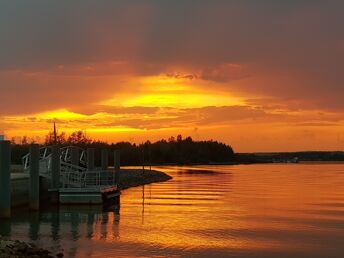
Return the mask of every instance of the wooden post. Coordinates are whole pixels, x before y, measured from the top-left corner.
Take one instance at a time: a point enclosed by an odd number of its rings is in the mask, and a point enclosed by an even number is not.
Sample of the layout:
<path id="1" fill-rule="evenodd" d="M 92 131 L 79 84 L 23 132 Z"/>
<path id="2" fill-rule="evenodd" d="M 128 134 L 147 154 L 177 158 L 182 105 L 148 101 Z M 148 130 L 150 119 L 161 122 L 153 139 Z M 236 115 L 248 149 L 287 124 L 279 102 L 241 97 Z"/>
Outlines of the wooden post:
<path id="1" fill-rule="evenodd" d="M 0 218 L 10 218 L 11 216 L 11 183 L 10 172 L 11 156 L 11 152 L 10 141 L 6 141 L 2 140 L 0 142 Z"/>
<path id="2" fill-rule="evenodd" d="M 39 149 L 39 145 L 37 144 L 32 144 L 30 147 L 30 171 L 29 186 L 30 184 L 29 193 L 29 208 L 32 210 L 39 210 L 39 154 L 40 156 Z"/>
<path id="3" fill-rule="evenodd" d="M 95 164 L 95 149 L 93 148 L 88 148 L 87 151 L 87 170 L 90 171 L 94 170 Z"/>
<path id="4" fill-rule="evenodd" d="M 114 179 L 114 184 L 119 184 L 120 170 L 120 152 L 119 150 L 115 150 L 114 153 L 114 174 L 115 172 Z"/>
<path id="5" fill-rule="evenodd" d="M 108 168 L 108 150 L 106 149 L 102 149 L 101 156 L 101 164 L 102 170 L 107 170 Z"/>

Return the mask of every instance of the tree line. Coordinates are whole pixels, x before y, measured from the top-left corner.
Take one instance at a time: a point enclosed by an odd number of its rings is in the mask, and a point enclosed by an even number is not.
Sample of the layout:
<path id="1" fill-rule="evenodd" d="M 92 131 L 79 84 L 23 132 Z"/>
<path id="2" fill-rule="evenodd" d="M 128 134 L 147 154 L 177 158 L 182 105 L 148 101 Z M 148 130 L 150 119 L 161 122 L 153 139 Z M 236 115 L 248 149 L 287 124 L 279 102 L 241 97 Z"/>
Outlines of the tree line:
<path id="1" fill-rule="evenodd" d="M 72 145 L 84 148 L 94 148 L 98 150 L 103 149 L 114 150 L 120 150 L 121 154 L 121 163 L 122 165 L 177 164 L 181 165 L 186 164 L 199 164 L 222 163 L 228 163 L 233 161 L 235 156 L 232 147 L 220 142 L 211 140 L 205 141 L 194 141 L 190 136 L 183 138 L 181 134 L 176 137 L 172 137 L 154 142 L 147 141 L 141 144 L 126 142 L 108 143 L 98 140 L 94 140 L 89 137 L 82 131 L 77 131 L 68 136 L 64 132 L 55 135 L 52 131 L 45 138 L 45 142 L 41 146 L 47 146 L 56 144 L 62 147 Z M 33 141 L 29 141 L 24 136 L 20 143 L 12 142 L 12 162 L 18 164 L 21 162 L 21 157 L 28 153 L 30 144 Z M 95 161 L 97 166 L 100 164 L 100 151 L 96 151 Z M 110 164 L 113 162 L 113 156 L 109 154 Z"/>

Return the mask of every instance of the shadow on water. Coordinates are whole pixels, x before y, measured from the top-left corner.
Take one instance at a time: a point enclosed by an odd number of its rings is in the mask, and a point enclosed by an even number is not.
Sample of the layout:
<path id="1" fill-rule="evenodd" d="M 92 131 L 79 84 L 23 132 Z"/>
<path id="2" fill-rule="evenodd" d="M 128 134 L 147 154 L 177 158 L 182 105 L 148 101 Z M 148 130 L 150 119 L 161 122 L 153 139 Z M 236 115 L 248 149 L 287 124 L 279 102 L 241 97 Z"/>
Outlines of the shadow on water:
<path id="1" fill-rule="evenodd" d="M 0 219 L 0 235 L 3 236 L 10 236 L 11 234 L 11 220 L 7 219 Z"/>
<path id="2" fill-rule="evenodd" d="M 66 257 L 76 257 L 79 246 L 77 241 L 81 238 L 93 239 L 97 235 L 101 239 L 107 238 L 108 230 L 107 226 L 112 219 L 111 224 L 115 226 L 119 224 L 120 218 L 120 207 L 119 203 L 112 203 L 105 206 L 65 205 L 56 206 L 50 205 L 44 205 L 39 212 L 32 212 L 25 208 L 15 209 L 10 220 L 0 220 L 0 235 L 6 237 L 18 240 L 31 242 L 47 248 L 53 252 L 57 252 L 65 251 Z M 95 224 L 100 224 L 100 232 L 95 232 Z M 68 250 L 64 250 L 67 241 L 68 243 Z M 117 229 L 117 238 L 120 232 Z M 114 229 L 113 235 L 116 234 Z"/>

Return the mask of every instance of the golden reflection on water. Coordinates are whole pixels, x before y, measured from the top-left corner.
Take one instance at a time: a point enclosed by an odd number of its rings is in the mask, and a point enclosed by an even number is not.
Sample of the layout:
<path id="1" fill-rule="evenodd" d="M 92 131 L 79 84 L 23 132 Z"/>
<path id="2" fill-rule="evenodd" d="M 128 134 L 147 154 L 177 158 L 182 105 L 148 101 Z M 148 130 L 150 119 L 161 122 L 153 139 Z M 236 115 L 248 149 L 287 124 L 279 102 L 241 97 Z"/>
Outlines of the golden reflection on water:
<path id="1" fill-rule="evenodd" d="M 120 212 L 102 212 L 93 208 L 82 210 L 76 208 L 60 209 L 57 235 L 59 244 L 66 250 L 67 257 L 136 257 L 140 256 L 193 257 L 282 257 L 341 257 L 344 244 L 344 166 L 340 164 L 273 164 L 269 165 L 211 166 L 179 167 L 155 167 L 173 176 L 172 180 L 122 191 Z M 39 244 L 43 235 L 50 240 L 50 247 L 57 243 L 52 241 L 42 222 L 36 234 Z M 26 230 L 26 224 L 20 226 L 12 226 L 12 236 Z M 49 213 L 47 217 L 56 215 Z"/>
<path id="2" fill-rule="evenodd" d="M 338 218 L 342 223 L 344 212 L 344 201 L 341 207 L 335 207 L 339 214 L 332 212 L 325 204 L 334 198 L 342 198 L 344 192 L 343 185 L 342 166 L 330 166 L 331 172 L 307 165 L 257 165 L 255 166 L 235 166 L 178 168 L 174 167 L 170 168 L 162 167 L 157 168 L 170 174 L 174 177 L 173 181 L 133 189 L 123 193 L 121 212 L 121 228 L 120 235 L 121 241 L 138 244 L 144 246 L 154 246 L 162 249 L 167 248 L 177 248 L 182 250 L 203 249 L 211 249 L 272 250 L 304 250 L 315 247 L 292 239 L 300 234 L 310 235 L 314 233 L 341 234 L 333 228 L 325 228 L 319 229 L 315 223 Z M 112 237 L 105 239 L 109 242 L 118 241 Z M 99 235 L 95 233 L 94 239 L 99 239 Z M 318 207 L 313 206 L 324 203 Z"/>

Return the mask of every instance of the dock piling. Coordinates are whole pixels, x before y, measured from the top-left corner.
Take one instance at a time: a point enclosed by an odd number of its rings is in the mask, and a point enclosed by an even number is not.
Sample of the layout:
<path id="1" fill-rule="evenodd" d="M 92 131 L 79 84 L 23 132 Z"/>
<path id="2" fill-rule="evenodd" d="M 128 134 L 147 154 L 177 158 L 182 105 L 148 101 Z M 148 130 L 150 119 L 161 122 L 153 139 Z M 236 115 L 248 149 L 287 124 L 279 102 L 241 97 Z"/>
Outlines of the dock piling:
<path id="1" fill-rule="evenodd" d="M 101 156 L 101 164 L 102 170 L 107 170 L 108 166 L 108 150 L 106 149 L 102 149 Z"/>
<path id="2" fill-rule="evenodd" d="M 51 202 L 55 204 L 56 204 L 59 202 L 59 198 L 60 178 L 60 150 L 58 146 L 52 146 L 51 167 L 52 171 L 51 184 Z"/>
<path id="3" fill-rule="evenodd" d="M 10 141 L 8 141 L 0 140 L 0 218 L 10 218 L 11 216 L 11 187 L 10 170 L 11 156 L 11 152 Z"/>
<path id="4" fill-rule="evenodd" d="M 88 148 L 87 151 L 87 170 L 90 171 L 94 170 L 95 166 L 95 149 L 93 148 Z"/>
<path id="5" fill-rule="evenodd" d="M 71 164 L 75 166 L 79 166 L 79 159 L 80 161 L 79 154 L 79 149 L 75 148 L 71 148 Z"/>
<path id="6" fill-rule="evenodd" d="M 119 150 L 115 150 L 114 153 L 114 174 L 115 172 L 114 179 L 114 184 L 118 184 L 119 183 L 120 169 L 120 152 Z"/>
<path id="7" fill-rule="evenodd" d="M 29 192 L 29 208 L 32 210 L 39 210 L 39 154 L 40 156 L 39 149 L 39 145 L 37 144 L 32 144 L 30 147 L 30 170 L 29 187 L 30 185 Z"/>
<path id="8" fill-rule="evenodd" d="M 52 164 L 51 162 L 52 168 L 52 178 L 51 185 L 53 189 L 58 189 L 60 186 L 60 148 L 59 150 L 58 146 L 52 146 Z"/>

